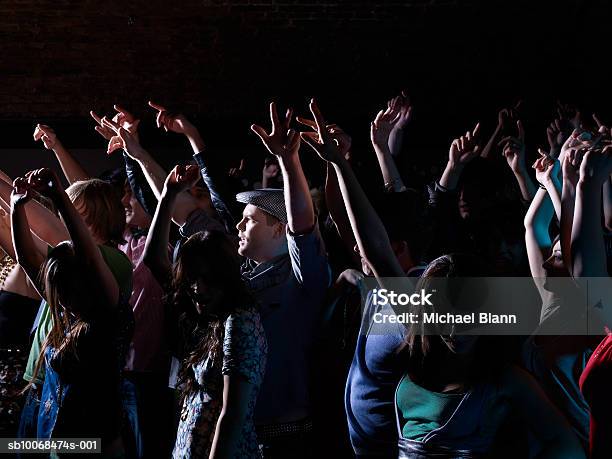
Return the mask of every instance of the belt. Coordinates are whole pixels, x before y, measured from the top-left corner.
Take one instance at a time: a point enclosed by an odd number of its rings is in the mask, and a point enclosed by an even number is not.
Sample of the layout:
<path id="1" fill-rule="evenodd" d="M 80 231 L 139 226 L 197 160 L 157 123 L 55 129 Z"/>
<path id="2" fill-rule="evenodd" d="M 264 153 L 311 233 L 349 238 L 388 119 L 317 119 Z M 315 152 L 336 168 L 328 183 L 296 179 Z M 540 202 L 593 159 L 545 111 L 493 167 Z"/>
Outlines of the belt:
<path id="1" fill-rule="evenodd" d="M 309 417 L 301 420 L 286 423 L 259 425 L 256 426 L 256 430 L 258 441 L 264 441 L 284 437 L 291 436 L 297 434 L 308 433 L 312 431 L 312 421 Z"/>

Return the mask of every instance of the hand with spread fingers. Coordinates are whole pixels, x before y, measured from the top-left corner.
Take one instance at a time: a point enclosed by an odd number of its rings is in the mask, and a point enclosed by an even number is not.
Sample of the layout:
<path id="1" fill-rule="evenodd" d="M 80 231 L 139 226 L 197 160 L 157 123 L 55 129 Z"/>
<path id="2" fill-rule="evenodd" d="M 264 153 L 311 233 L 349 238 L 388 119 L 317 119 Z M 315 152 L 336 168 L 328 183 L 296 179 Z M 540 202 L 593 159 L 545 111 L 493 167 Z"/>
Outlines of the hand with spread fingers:
<path id="1" fill-rule="evenodd" d="M 42 140 L 44 147 L 52 151 L 58 142 L 57 137 L 54 130 L 48 126 L 43 124 L 37 124 L 33 136 L 34 140 L 37 141 Z"/>
<path id="2" fill-rule="evenodd" d="M 110 141 L 115 134 L 114 130 L 109 127 L 103 123 L 102 118 L 93 111 L 90 111 L 90 116 L 96 121 L 97 125 L 95 129 L 105 140 Z"/>
<path id="3" fill-rule="evenodd" d="M 371 124 L 370 131 L 370 138 L 373 145 L 380 148 L 387 148 L 391 133 L 399 121 L 400 115 L 399 109 L 396 107 L 389 107 L 385 110 L 380 110 Z"/>
<path id="4" fill-rule="evenodd" d="M 323 160 L 334 163 L 337 163 L 344 159 L 344 155 L 341 149 L 339 141 L 331 134 L 332 125 L 327 126 L 316 101 L 312 99 L 309 105 L 314 120 L 316 132 L 301 132 L 300 136 Z"/>
<path id="5" fill-rule="evenodd" d="M 270 105 L 271 130 L 269 133 L 262 127 L 255 124 L 251 125 L 251 130 L 258 135 L 262 142 L 269 152 L 277 157 L 281 160 L 290 159 L 298 154 L 300 143 L 300 136 L 294 129 L 290 129 L 289 127 L 293 112 L 292 109 L 288 109 L 285 117 L 281 120 L 278 115 L 276 105 L 273 101 Z"/>
<path id="6" fill-rule="evenodd" d="M 123 148 L 123 144 L 118 135 L 118 129 L 122 128 L 132 135 L 138 141 L 138 127 L 141 121 L 121 106 L 115 104 L 114 108 L 117 113 L 113 116 L 112 121 L 106 117 L 101 117 L 91 110 L 90 115 L 98 125 L 94 128 L 101 136 L 109 142 L 107 150 L 107 155 L 119 149 Z M 109 121 L 105 124 L 104 119 Z"/>
<path id="7" fill-rule="evenodd" d="M 105 116 L 101 120 L 103 126 L 113 131 L 114 135 L 110 138 L 107 150 L 107 154 L 110 154 L 118 149 L 123 149 L 132 159 L 138 159 L 139 152 L 142 150 L 138 137 L 137 132 L 131 132 L 116 122 L 109 119 Z"/>
<path id="8" fill-rule="evenodd" d="M 352 143 L 352 139 L 341 127 L 336 124 L 329 124 L 325 126 L 330 136 L 337 144 L 343 156 L 348 160 Z M 296 117 L 296 120 L 300 123 L 311 128 L 315 131 L 317 131 L 317 125 L 315 121 L 301 117 Z"/>
<path id="9" fill-rule="evenodd" d="M 399 114 L 398 118 L 396 122 L 393 127 L 393 129 L 402 129 L 406 127 L 409 123 L 412 117 L 412 113 L 413 107 L 411 104 L 410 99 L 406 90 L 402 90 L 401 94 L 388 101 L 387 106 L 388 109 Z"/>

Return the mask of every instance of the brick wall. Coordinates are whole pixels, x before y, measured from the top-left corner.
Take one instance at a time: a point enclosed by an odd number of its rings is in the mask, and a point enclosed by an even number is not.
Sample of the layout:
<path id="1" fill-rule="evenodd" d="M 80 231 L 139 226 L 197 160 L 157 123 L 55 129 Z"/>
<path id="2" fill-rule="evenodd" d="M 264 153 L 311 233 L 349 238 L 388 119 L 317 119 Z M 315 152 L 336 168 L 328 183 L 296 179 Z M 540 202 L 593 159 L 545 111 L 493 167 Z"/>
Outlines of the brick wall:
<path id="1" fill-rule="evenodd" d="M 492 112 L 516 96 L 534 96 L 536 109 L 547 109 L 554 96 L 573 96 L 587 86 L 586 102 L 602 100 L 595 81 L 610 81 L 607 67 L 592 65 L 606 48 L 605 27 L 610 15 L 605 1 L 566 0 L 547 2 L 509 1 L 411 0 L 407 1 L 289 0 L 200 0 L 105 2 L 94 0 L 3 0 L 0 4 L 0 134 L 9 144 L 19 145 L 34 121 L 44 120 L 70 129 L 76 146 L 92 147 L 97 140 L 86 117 L 91 108 L 108 113 L 116 101 L 139 113 L 146 114 L 145 102 L 149 97 L 198 118 L 207 128 L 240 144 L 249 141 L 248 124 L 255 120 L 265 121 L 266 102 L 271 98 L 302 107 L 313 94 L 319 96 L 330 117 L 361 130 L 384 100 L 405 85 L 413 92 L 418 109 L 415 123 L 422 122 L 422 132 L 445 143 L 470 120 Z M 570 56 L 579 56 L 578 62 L 569 61 Z M 584 72 L 581 65 L 597 71 Z"/>

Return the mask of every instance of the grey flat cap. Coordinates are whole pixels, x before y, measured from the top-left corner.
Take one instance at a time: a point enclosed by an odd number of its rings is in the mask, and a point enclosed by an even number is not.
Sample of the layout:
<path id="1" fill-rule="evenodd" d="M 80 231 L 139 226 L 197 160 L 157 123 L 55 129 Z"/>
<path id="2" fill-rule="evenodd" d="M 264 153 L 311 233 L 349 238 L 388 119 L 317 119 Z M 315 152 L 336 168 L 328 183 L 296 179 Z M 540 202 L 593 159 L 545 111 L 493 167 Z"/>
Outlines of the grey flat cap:
<path id="1" fill-rule="evenodd" d="M 242 192 L 236 195 L 236 201 L 246 204 L 251 204 L 275 217 L 283 223 L 288 224 L 287 215 L 284 198 L 284 193 L 282 189 L 270 188 L 264 188 L 264 189 Z"/>

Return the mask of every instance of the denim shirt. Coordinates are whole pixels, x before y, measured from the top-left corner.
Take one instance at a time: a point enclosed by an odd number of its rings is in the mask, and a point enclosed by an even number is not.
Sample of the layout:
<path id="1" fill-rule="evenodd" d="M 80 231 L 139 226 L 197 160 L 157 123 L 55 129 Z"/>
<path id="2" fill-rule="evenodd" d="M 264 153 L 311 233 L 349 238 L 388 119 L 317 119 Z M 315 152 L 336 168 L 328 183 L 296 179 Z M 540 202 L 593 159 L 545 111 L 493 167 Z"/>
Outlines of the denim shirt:
<path id="1" fill-rule="evenodd" d="M 243 265 L 243 277 L 258 303 L 268 345 L 268 356 L 265 377 L 261 388 L 255 415 L 256 425 L 298 420 L 307 417 L 310 412 L 310 393 L 309 386 L 312 348 L 318 323 L 322 315 L 326 291 L 331 281 L 331 272 L 328 265 L 323 242 L 317 226 L 309 233 L 297 236 L 287 232 L 288 252 L 258 266 L 248 259 Z"/>

